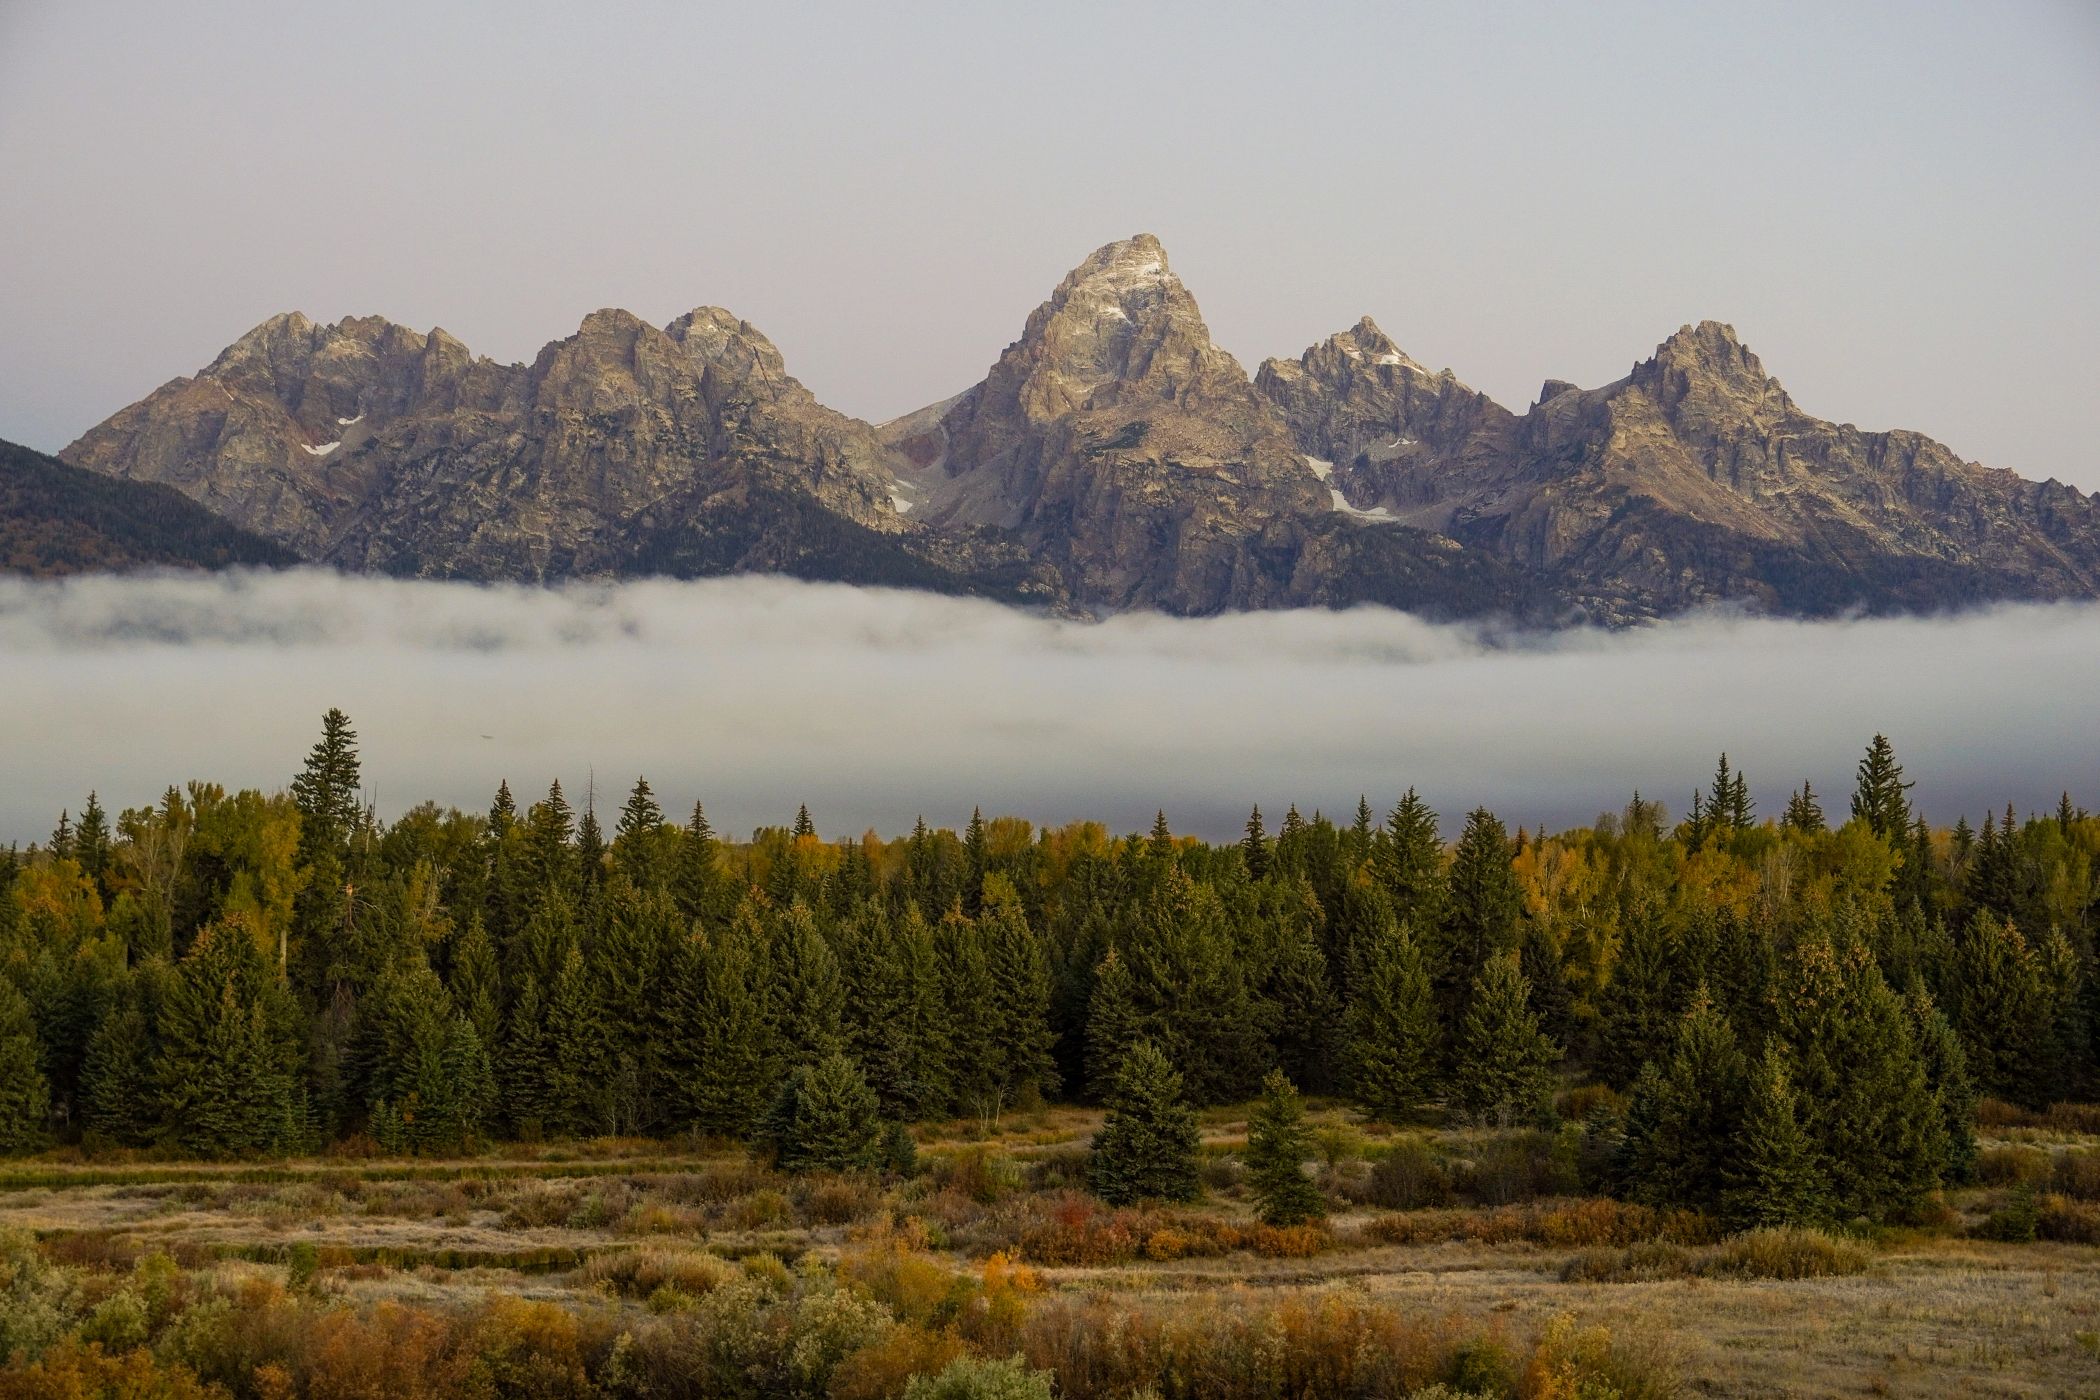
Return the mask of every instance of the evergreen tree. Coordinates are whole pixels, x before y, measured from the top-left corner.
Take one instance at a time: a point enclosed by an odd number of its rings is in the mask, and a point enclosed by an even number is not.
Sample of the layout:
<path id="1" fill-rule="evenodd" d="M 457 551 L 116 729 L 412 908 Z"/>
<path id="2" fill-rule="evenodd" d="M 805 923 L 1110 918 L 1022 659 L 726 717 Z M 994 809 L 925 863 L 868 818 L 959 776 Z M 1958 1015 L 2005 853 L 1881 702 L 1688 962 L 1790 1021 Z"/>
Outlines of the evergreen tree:
<path id="1" fill-rule="evenodd" d="M 1536 1116 L 1545 1105 L 1552 1068 L 1561 1053 L 1540 1028 L 1530 1004 L 1530 990 L 1520 970 L 1516 953 L 1491 956 L 1471 988 L 1466 1011 L 1459 1028 L 1453 1078 L 1453 1101 L 1462 1111 L 1479 1120 L 1510 1123 Z"/>
<path id="2" fill-rule="evenodd" d="M 73 857 L 98 890 L 107 896 L 111 854 L 111 836 L 106 814 L 100 804 L 98 794 L 91 790 L 73 836 Z"/>
<path id="3" fill-rule="evenodd" d="M 1436 815 L 1411 786 L 1388 816 L 1374 855 L 1374 869 L 1390 898 L 1397 918 L 1418 930 L 1435 930 L 1442 925 L 1445 891 L 1444 862 Z"/>
<path id="4" fill-rule="evenodd" d="M 454 1004 L 473 1026 L 483 1047 L 496 1047 L 501 1041 L 502 988 L 494 946 L 478 913 L 470 916 L 466 927 L 453 945 L 451 975 L 447 987 Z"/>
<path id="5" fill-rule="evenodd" d="M 1085 1068 L 1088 1093 L 1097 1102 L 1108 1102 L 1120 1075 L 1124 1060 L 1142 1036 L 1130 969 L 1116 948 L 1111 946 L 1095 971 L 1092 990 L 1087 1005 L 1085 1049 Z"/>
<path id="6" fill-rule="evenodd" d="M 696 800 L 682 840 L 677 849 L 676 894 L 681 908 L 689 918 L 700 919 L 716 914 L 716 895 L 720 878 L 718 867 L 719 846 L 701 803 Z"/>
<path id="7" fill-rule="evenodd" d="M 550 1136 L 596 1136 L 611 1130 L 613 1053 L 605 1012 L 580 948 L 572 946 L 554 983 L 549 1000 L 545 1026 L 547 1076 L 546 1129 Z"/>
<path id="8" fill-rule="evenodd" d="M 1826 829 L 1825 816 L 1811 785 L 1805 780 L 1802 787 L 1790 796 L 1780 823 L 1782 828 L 1806 835 L 1818 834 Z"/>
<path id="9" fill-rule="evenodd" d="M 1352 865 L 1359 865 L 1371 858 L 1374 830 L 1374 816 L 1366 795 L 1361 794 L 1349 834 L 1349 851 Z"/>
<path id="10" fill-rule="evenodd" d="M 835 1052 L 796 1070 L 786 1080 L 765 1124 L 765 1136 L 781 1169 L 793 1172 L 812 1170 L 844 1171 L 873 1169 L 883 1162 L 885 1136 L 877 1098 L 850 1059 Z"/>
<path id="11" fill-rule="evenodd" d="M 1746 1068 L 1732 1028 L 1701 987 L 1679 1024 L 1666 1056 L 1645 1066 L 1635 1085 L 1628 1113 L 1624 1151 L 1626 1176 L 1638 1201 L 1714 1213 L 1726 1185 L 1726 1167 L 1735 1154 L 1744 1111 Z"/>
<path id="12" fill-rule="evenodd" d="M 75 842 L 73 826 L 69 809 L 64 809 L 47 843 L 47 851 L 54 860 L 71 860 L 74 854 Z"/>
<path id="13" fill-rule="evenodd" d="M 177 969 L 159 1019 L 159 1055 L 155 1070 L 163 1135 L 173 1146 L 193 1155 L 215 1158 L 291 1150 L 304 1136 L 306 1105 L 295 1070 L 300 1054 L 292 1010 L 247 926 L 231 921 L 206 929 Z"/>
<path id="14" fill-rule="evenodd" d="M 767 938 L 748 905 L 736 917 L 683 948 L 669 1059 L 684 1100 L 686 1117 L 697 1132 L 731 1138 L 749 1132 L 773 1095 L 775 1054 L 768 997 Z"/>
<path id="15" fill-rule="evenodd" d="M 87 1128 L 94 1136 L 125 1146 L 140 1147 L 150 1144 L 158 1122 L 152 1069 L 152 1028 L 135 992 L 130 990 L 103 1015 L 88 1043 L 83 1078 Z"/>
<path id="16" fill-rule="evenodd" d="M 986 953 L 989 998 L 987 1008 L 997 1039 L 1004 1102 L 1024 1102 L 1054 1091 L 1058 1083 L 1053 1054 L 1054 1034 L 1048 1018 L 1052 986 L 1048 962 L 1039 939 L 1029 925 L 1013 885 L 1002 877 L 993 876 L 986 882 L 979 926 Z"/>
<path id="17" fill-rule="evenodd" d="M 1800 1121 L 1799 1106 L 1782 1050 L 1773 1044 L 1750 1074 L 1741 1128 L 1734 1145 L 1721 1202 L 1722 1217 L 1733 1229 L 1817 1225 L 1828 1219 L 1829 1189 L 1821 1174 L 1816 1149 Z"/>
<path id="18" fill-rule="evenodd" d="M 324 714 L 322 737 L 315 743 L 300 774 L 292 781 L 291 794 L 301 814 L 301 845 L 308 858 L 323 849 L 343 853 L 361 816 L 361 773 L 355 733 L 345 712 L 333 707 Z"/>
<path id="19" fill-rule="evenodd" d="M 797 841 L 816 837 L 816 830 L 806 804 L 799 806 L 791 831 L 792 838 Z"/>
<path id="20" fill-rule="evenodd" d="M 1272 1070 L 1264 1080 L 1262 1097 L 1249 1121 L 1245 1162 L 1258 1217 L 1271 1226 L 1290 1226 L 1324 1218 L 1324 1203 L 1316 1184 L 1305 1175 L 1304 1165 L 1311 1152 L 1310 1136 L 1298 1092 L 1280 1070 Z"/>
<path id="21" fill-rule="evenodd" d="M 769 1040 L 784 1070 L 811 1064 L 843 1050 L 844 982 L 835 956 L 817 925 L 813 911 L 799 900 L 780 918 L 769 961 L 772 980 L 770 991 L 771 1030 Z"/>
<path id="22" fill-rule="evenodd" d="M 602 887 L 606 870 L 608 850 L 599 821 L 595 815 L 594 788 L 587 788 L 587 799 L 585 811 L 577 823 L 575 859 L 585 906 L 589 909 Z"/>
<path id="23" fill-rule="evenodd" d="M 1600 1004 L 1599 1069 L 1607 1083 L 1621 1090 L 1631 1085 L 1644 1062 L 1666 1041 L 1680 1005 L 1674 994 L 1675 967 L 1670 940 L 1660 911 L 1649 898 L 1634 896 L 1621 912 L 1619 952 Z"/>
<path id="24" fill-rule="evenodd" d="M 1251 812 L 1244 829 L 1244 834 L 1239 846 L 1243 863 L 1251 880 L 1261 880 L 1267 872 L 1270 852 L 1259 806 L 1255 805 Z"/>
<path id="25" fill-rule="evenodd" d="M 1448 1008 L 1461 1008 L 1468 990 L 1492 960 L 1519 947 L 1518 924 L 1522 904 L 1512 869 L 1510 844 L 1504 824 L 1483 808 L 1470 813 L 1453 856 L 1449 878 L 1443 956 L 1439 959 L 1438 982 Z"/>
<path id="26" fill-rule="evenodd" d="M 1198 1195 L 1197 1155 L 1199 1132 L 1194 1112 L 1183 1099 L 1183 1078 L 1151 1041 L 1140 1041 L 1122 1059 L 1103 1126 L 1093 1140 L 1088 1175 L 1093 1191 L 1109 1204 L 1122 1205 L 1146 1199 L 1188 1201 Z"/>
<path id="27" fill-rule="evenodd" d="M 1387 921 L 1363 950 L 1348 1009 L 1346 1037 L 1347 1081 L 1352 1099 L 1374 1117 L 1395 1122 L 1404 1120 L 1429 1097 L 1436 1058 L 1437 1024 L 1427 969 L 1417 944 L 1407 931 Z"/>
<path id="28" fill-rule="evenodd" d="M 0 1154 L 28 1151 L 41 1145 L 45 1137 L 50 1101 L 49 1087 L 42 1069 L 39 1042 L 28 1003 L 6 976 L 0 976 Z"/>
<path id="29" fill-rule="evenodd" d="M 1908 1013 L 1884 980 L 1870 950 L 1853 938 L 1839 945 L 1817 931 L 1798 946 L 1774 1004 L 1774 1033 L 1790 1055 L 1802 1126 L 1817 1150 L 1819 1167 L 1840 1218 L 1862 1215 L 1877 1220 L 1915 1208 L 1940 1182 L 1948 1154 L 1943 1107 L 1930 1088 Z"/>
<path id="30" fill-rule="evenodd" d="M 651 890 L 668 880 L 664 816 L 645 777 L 638 777 L 622 809 L 616 825 L 612 852 L 614 868 L 640 890 Z"/>
<path id="31" fill-rule="evenodd" d="M 1939 982 L 1946 1018 L 1957 1034 L 1976 1085 L 1985 1094 L 2038 1107 L 2046 1103 L 2041 1042 L 2049 1018 L 2040 962 L 2014 924 L 1981 909 L 1949 939 L 1948 962 Z"/>
<path id="32" fill-rule="evenodd" d="M 980 912 L 982 905 L 982 887 L 989 869 L 989 846 L 986 826 L 980 808 L 973 807 L 971 818 L 966 830 L 963 844 L 967 867 L 965 894 L 966 911 L 974 917 Z"/>
<path id="33" fill-rule="evenodd" d="M 1964 1184 L 1974 1177 L 1978 1151 L 1975 1136 L 1975 1120 L 1978 1096 L 1968 1070 L 1961 1039 L 1933 1001 L 1922 980 L 1914 976 L 1904 997 L 1925 1069 L 1926 1084 L 1938 1102 L 1947 1138 L 1946 1180 Z"/>
<path id="34" fill-rule="evenodd" d="M 1175 851 L 1174 839 L 1163 810 L 1156 811 L 1155 821 L 1150 832 L 1150 851 L 1155 858 L 1164 861 L 1172 859 Z"/>
<path id="35" fill-rule="evenodd" d="M 548 1130 L 553 1067 L 546 1008 L 538 975 L 527 969 L 520 978 L 515 999 L 510 1008 L 496 1066 L 502 1114 L 514 1135 L 529 1142 L 539 1140 Z"/>
<path id="36" fill-rule="evenodd" d="M 1910 810 L 1907 792 L 1913 784 L 1903 781 L 1903 769 L 1896 763 L 1892 746 L 1885 736 L 1876 734 L 1858 766 L 1856 789 L 1851 802 L 1851 816 L 1866 822 L 1876 835 L 1886 840 L 1898 839 L 1906 833 L 1910 825 Z"/>

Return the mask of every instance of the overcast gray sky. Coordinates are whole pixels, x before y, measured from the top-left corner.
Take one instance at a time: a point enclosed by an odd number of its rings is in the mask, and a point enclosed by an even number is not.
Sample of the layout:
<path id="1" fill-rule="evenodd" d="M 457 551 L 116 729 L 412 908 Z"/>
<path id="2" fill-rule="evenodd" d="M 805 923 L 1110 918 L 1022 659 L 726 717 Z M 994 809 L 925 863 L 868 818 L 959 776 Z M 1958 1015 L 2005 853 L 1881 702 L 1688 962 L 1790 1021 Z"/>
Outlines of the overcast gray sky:
<path id="1" fill-rule="evenodd" d="M 603 304 L 664 320 L 697 304 L 724 304 L 769 332 L 818 396 L 853 414 L 884 419 L 973 383 L 1063 272 L 1097 244 L 1143 229 L 1160 234 L 1223 344 L 1247 362 L 1301 348 L 1368 311 L 1412 353 L 1522 407 L 1546 376 L 1606 382 L 1686 320 L 1728 319 L 1810 411 L 1870 427 L 1915 426 L 1975 459 L 2100 489 L 2090 425 L 2100 339 L 2100 9 L 2088 0 L 1993 4 L 1028 4 L 184 3 L 0 0 L 0 435 L 51 450 L 281 309 L 444 325 L 479 352 L 520 360 Z"/>

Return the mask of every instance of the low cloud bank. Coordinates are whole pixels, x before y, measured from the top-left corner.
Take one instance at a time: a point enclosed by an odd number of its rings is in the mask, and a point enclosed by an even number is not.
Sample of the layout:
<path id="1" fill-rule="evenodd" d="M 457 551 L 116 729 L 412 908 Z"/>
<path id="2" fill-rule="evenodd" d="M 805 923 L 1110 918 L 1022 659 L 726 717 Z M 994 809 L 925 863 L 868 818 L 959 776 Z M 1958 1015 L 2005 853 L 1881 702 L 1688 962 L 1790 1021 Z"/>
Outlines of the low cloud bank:
<path id="1" fill-rule="evenodd" d="M 784 821 L 805 801 L 827 836 L 964 821 L 973 805 L 1053 823 L 1086 816 L 1136 830 L 1163 805 L 1178 829 L 1228 835 L 1255 801 L 1275 820 L 1288 803 L 1345 814 L 1363 792 L 1381 810 L 1412 784 L 1455 825 L 1463 810 L 1485 803 L 1513 823 L 1567 825 L 1620 805 L 1635 786 L 1678 810 L 1724 748 L 1747 773 L 1764 812 L 1805 777 L 1841 812 L 1857 753 L 1876 730 L 1890 734 L 1929 816 L 2049 807 L 2062 789 L 2100 806 L 2100 607 L 2010 607 L 1952 618 L 1801 623 L 1735 618 L 1691 619 L 1630 633 L 1500 636 L 1375 609 L 1070 623 L 970 601 L 759 578 L 538 589 L 359 579 L 308 572 L 0 582 L 0 841 L 38 839 L 93 786 L 113 810 L 192 777 L 275 790 L 290 780 L 329 705 L 345 707 L 360 730 L 368 786 L 386 816 L 424 798 L 482 809 L 501 778 L 524 798 L 558 776 L 577 798 L 594 775 L 600 807 L 614 807 L 639 771 L 675 812 L 700 797 L 725 831 Z"/>

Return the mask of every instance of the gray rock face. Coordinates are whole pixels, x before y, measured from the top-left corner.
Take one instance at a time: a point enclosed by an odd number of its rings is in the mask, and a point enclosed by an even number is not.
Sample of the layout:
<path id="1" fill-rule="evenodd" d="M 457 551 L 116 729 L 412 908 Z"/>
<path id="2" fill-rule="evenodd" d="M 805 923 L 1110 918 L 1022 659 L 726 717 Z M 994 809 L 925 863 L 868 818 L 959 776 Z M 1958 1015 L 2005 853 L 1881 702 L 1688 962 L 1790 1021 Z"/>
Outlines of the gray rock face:
<path id="1" fill-rule="evenodd" d="M 1975 466 L 1914 432 L 1869 433 L 1806 416 L 1725 325 L 1686 326 L 1621 380 L 1594 390 L 1551 379 L 1522 416 L 1407 355 L 1369 319 L 1250 377 L 1217 345 L 1157 240 L 1144 234 L 1101 247 L 1063 280 L 975 387 L 877 429 L 819 405 L 754 327 L 711 306 L 656 328 L 623 311 L 599 311 L 524 366 L 479 359 L 442 330 L 421 334 L 373 316 L 319 326 L 294 313 L 259 325 L 195 376 L 173 381 L 84 435 L 63 460 L 110 476 L 164 484 L 305 558 L 354 569 L 487 580 L 763 571 L 976 593 L 1055 607 L 1181 612 L 1379 602 L 1439 615 L 1626 623 L 1719 602 L 1790 614 L 1942 608 L 1985 600 L 2100 597 L 2100 497 Z"/>

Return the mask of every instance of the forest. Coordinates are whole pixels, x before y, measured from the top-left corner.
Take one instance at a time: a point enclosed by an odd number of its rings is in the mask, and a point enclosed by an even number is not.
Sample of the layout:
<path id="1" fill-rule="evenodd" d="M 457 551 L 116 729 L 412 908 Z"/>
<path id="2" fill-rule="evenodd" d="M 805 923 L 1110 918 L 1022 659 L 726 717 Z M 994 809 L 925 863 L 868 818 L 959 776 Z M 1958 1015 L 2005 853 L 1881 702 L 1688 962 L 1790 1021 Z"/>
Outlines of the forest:
<path id="1" fill-rule="evenodd" d="M 965 828 L 827 839 L 806 807 L 741 841 L 713 830 L 702 805 L 668 813 L 644 778 L 607 814 L 554 784 L 523 806 L 505 782 L 484 814 L 421 805 L 386 823 L 365 804 L 353 724 L 337 710 L 283 792 L 228 791 L 200 780 L 112 816 L 93 793 L 41 843 L 0 853 L 0 1148 L 21 1205 L 0 1221 L 1 1395 L 173 1393 L 1014 1395 L 1270 1394 L 1240 1374 L 1274 1327 L 1315 1372 L 1294 1394 L 1669 1395 L 1668 1368 L 1555 1312 L 1519 1337 L 1424 1322 L 1330 1293 L 1267 1295 L 1222 1334 L 1162 1301 L 1143 1349 L 1075 1292 L 1103 1265 L 1164 1269 L 1225 1254 L 1284 1261 L 1349 1250 L 1538 1250 L 1548 1290 L 1661 1278 L 1793 1278 L 1913 1267 L 1875 1255 L 1892 1240 L 2100 1242 L 2100 1153 L 2087 1150 L 2100 1056 L 2100 821 L 2064 795 L 2054 811 L 1928 824 L 1891 743 L 1875 735 L 1837 798 L 1803 783 L 1770 815 L 1724 755 L 1678 817 L 1640 793 L 1577 830 L 1512 830 L 1485 809 L 1448 821 L 1414 790 L 1345 816 L 1252 813 L 1231 843 L 1178 835 L 1164 813 L 1142 834 L 973 814 Z M 361 1270 L 401 1267 L 452 1290 L 492 1269 L 566 1268 L 571 1300 L 526 1318 L 515 1301 L 419 1303 L 407 1315 L 450 1360 L 359 1389 L 316 1328 L 386 1351 L 395 1302 L 351 1301 Z M 785 1380 L 817 1312 L 851 1305 L 881 1317 L 812 1379 Z M 573 1386 L 498 1376 L 505 1347 L 564 1358 Z M 731 1380 L 696 1380 L 683 1348 L 732 1346 L 758 1346 Z M 379 1246 L 296 1242 L 346 1216 L 376 1217 Z M 2070 1321 L 2023 1346 L 2066 1367 L 2085 1354 Z M 417 1254 L 395 1218 L 450 1222 Z M 259 1209 L 262 1235 L 210 1233 Z M 250 1260 L 283 1284 L 222 1272 Z M 142 1234 L 135 1210 L 180 1212 Z M 1372 1371 L 1332 1372 L 1339 1348 Z"/>

